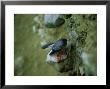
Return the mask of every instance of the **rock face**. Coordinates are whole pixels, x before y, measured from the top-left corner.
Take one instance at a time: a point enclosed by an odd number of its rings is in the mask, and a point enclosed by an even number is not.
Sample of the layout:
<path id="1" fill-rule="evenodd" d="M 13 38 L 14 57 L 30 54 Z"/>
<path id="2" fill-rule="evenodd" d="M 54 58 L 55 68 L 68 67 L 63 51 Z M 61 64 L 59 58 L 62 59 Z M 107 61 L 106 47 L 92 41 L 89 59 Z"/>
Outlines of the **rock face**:
<path id="1" fill-rule="evenodd" d="M 63 23 L 64 25 L 65 20 L 62 18 L 60 18 L 58 14 L 45 14 L 44 17 L 44 22 L 46 27 L 51 28 L 55 28 L 61 26 Z"/>
<path id="2" fill-rule="evenodd" d="M 85 73 L 81 73 L 80 69 L 78 68 L 81 67 L 82 64 L 80 58 L 75 50 L 73 52 L 72 48 L 71 50 L 67 49 L 67 52 L 68 50 L 70 54 L 68 54 L 66 59 L 62 60 L 63 61 L 59 63 L 53 62 L 51 62 L 51 64 L 55 70 L 60 72 L 61 73 L 65 73 L 67 75 L 73 75 L 71 76 L 76 75 L 74 76 L 78 75 L 76 76 L 82 75 Z M 76 65 L 77 65 L 77 66 L 76 67 Z M 83 72 L 83 69 L 82 70 Z"/>

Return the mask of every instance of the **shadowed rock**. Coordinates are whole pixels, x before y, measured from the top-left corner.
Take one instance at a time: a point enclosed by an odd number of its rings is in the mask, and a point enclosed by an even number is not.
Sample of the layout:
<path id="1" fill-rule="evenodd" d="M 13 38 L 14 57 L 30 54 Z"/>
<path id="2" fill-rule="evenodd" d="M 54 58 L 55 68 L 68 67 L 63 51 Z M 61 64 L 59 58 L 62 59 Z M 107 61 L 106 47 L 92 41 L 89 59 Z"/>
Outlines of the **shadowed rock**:
<path id="1" fill-rule="evenodd" d="M 62 18 L 60 18 L 58 14 L 47 14 L 45 15 L 44 16 L 44 22 L 46 27 L 51 28 L 55 28 L 61 26 L 63 23 L 64 25 L 65 20 Z"/>

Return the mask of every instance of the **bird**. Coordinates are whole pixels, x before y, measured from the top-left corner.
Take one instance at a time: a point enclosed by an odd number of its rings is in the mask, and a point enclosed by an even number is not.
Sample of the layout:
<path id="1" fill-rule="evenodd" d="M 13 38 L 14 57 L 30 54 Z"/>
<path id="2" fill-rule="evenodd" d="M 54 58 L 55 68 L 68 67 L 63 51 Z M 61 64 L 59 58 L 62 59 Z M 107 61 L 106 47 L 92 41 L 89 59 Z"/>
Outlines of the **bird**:
<path id="1" fill-rule="evenodd" d="M 65 38 L 61 39 L 60 39 L 54 43 L 49 43 L 42 46 L 42 49 L 46 49 L 45 48 L 51 47 L 52 52 L 49 54 L 51 55 L 57 52 L 61 51 L 61 49 L 65 48 L 67 45 L 67 39 L 63 39 Z"/>
<path id="2" fill-rule="evenodd" d="M 50 47 L 51 49 L 51 50 L 47 55 L 47 62 L 50 63 L 50 61 L 59 63 L 64 59 L 67 57 L 66 53 L 67 39 L 61 39 L 57 40 L 57 41 L 53 43 L 49 43 L 41 47 L 44 49 Z"/>

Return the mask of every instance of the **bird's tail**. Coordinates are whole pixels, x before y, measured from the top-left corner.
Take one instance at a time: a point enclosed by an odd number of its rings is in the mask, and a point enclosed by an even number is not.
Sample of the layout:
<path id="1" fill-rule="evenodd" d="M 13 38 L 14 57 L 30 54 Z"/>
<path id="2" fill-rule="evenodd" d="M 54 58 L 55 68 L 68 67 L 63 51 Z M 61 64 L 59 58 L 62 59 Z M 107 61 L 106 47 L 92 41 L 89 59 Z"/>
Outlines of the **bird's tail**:
<path id="1" fill-rule="evenodd" d="M 49 43 L 44 45 L 40 48 L 44 49 L 47 48 L 54 43 Z"/>

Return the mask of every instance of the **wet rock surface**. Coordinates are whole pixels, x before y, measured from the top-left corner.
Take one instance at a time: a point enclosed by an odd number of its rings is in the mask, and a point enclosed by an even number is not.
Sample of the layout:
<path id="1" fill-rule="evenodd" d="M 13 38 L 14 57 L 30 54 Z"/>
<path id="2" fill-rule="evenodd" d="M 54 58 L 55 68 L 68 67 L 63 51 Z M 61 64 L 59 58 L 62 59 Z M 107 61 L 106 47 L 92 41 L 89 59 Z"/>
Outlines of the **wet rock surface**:
<path id="1" fill-rule="evenodd" d="M 56 14 L 48 14 L 44 15 L 44 22 L 46 27 L 51 28 L 55 28 L 61 26 L 63 23 L 64 25 L 65 20 L 62 18 L 60 18 L 60 15 Z"/>

